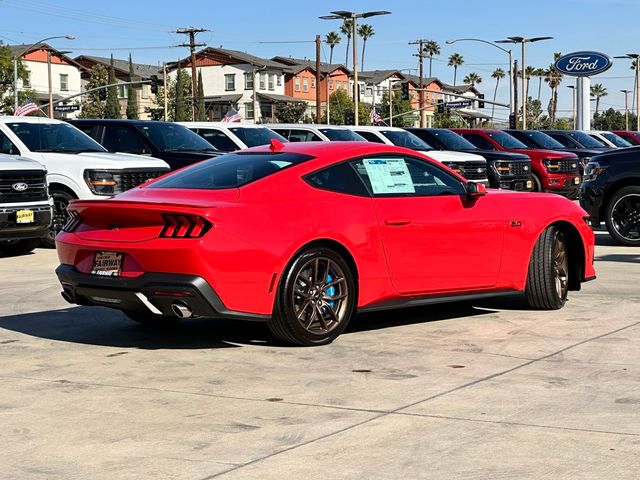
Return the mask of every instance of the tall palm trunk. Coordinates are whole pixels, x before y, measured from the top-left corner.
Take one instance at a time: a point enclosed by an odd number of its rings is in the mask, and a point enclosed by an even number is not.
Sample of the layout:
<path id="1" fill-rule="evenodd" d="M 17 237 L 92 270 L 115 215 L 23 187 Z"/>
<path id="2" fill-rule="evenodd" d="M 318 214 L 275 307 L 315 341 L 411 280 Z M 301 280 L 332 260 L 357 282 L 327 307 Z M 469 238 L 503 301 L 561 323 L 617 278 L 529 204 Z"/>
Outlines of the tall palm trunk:
<path id="1" fill-rule="evenodd" d="M 457 66 L 454 66 L 454 78 L 453 83 L 454 87 L 456 85 L 457 71 Z"/>
<path id="2" fill-rule="evenodd" d="M 537 100 L 540 101 L 541 93 L 542 80 L 542 76 L 540 74 L 539 79 L 539 84 L 537 96 Z"/>
<path id="3" fill-rule="evenodd" d="M 349 54 L 350 42 L 351 37 L 349 35 L 347 38 L 346 50 L 345 57 L 345 67 L 348 68 L 348 58 Z"/>
<path id="4" fill-rule="evenodd" d="M 429 78 L 432 78 L 432 62 L 433 56 L 430 55 L 429 58 Z"/>
<path id="5" fill-rule="evenodd" d="M 361 58 L 360 70 L 363 71 L 365 70 L 364 67 L 365 49 L 366 47 L 366 39 L 363 39 L 362 51 Z"/>
<path id="6" fill-rule="evenodd" d="M 494 104 L 492 104 L 491 122 L 493 126 L 494 120 L 495 104 L 497 96 L 497 92 L 500 80 L 499 76 L 497 79 L 496 77 L 496 84 L 494 92 L 494 96 L 493 98 Z"/>
<path id="7" fill-rule="evenodd" d="M 332 64 L 332 57 L 335 44 L 334 46 L 333 43 L 330 47 L 330 59 L 329 64 Z"/>

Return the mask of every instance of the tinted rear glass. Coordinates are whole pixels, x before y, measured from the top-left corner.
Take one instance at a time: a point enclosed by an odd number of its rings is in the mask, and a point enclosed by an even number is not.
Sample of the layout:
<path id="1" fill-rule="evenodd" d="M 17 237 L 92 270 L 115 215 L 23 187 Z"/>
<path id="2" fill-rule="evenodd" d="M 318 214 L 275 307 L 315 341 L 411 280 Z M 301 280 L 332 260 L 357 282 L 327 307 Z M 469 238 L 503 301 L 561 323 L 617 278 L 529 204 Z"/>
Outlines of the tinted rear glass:
<path id="1" fill-rule="evenodd" d="M 488 133 L 489 136 L 505 149 L 525 149 L 528 147 L 526 145 L 512 136 L 504 132 L 500 131 Z"/>
<path id="2" fill-rule="evenodd" d="M 510 132 L 508 133 L 521 141 L 531 148 L 539 148 L 555 150 L 564 148 L 564 145 L 545 133 L 538 131 L 522 131 L 520 132 Z"/>
<path id="3" fill-rule="evenodd" d="M 433 148 L 423 140 L 411 133 L 406 131 L 387 130 L 383 130 L 380 132 L 395 145 L 398 146 L 421 151 L 433 150 Z"/>
<path id="4" fill-rule="evenodd" d="M 331 141 L 367 141 L 362 136 L 348 129 L 340 129 L 324 128 L 320 128 L 319 131 L 323 133 Z"/>
<path id="5" fill-rule="evenodd" d="M 605 143 L 592 137 L 585 133 L 580 131 L 572 131 L 566 133 L 581 145 L 586 148 L 601 148 L 606 147 Z"/>
<path id="6" fill-rule="evenodd" d="M 271 139 L 276 139 L 284 143 L 288 141 L 284 137 L 273 131 L 267 128 L 261 127 L 230 127 L 229 130 L 235 134 L 243 143 L 249 147 L 251 147 L 270 144 L 269 143 Z"/>
<path id="7" fill-rule="evenodd" d="M 293 153 L 238 152 L 225 155 L 198 163 L 165 178 L 153 184 L 150 188 L 203 189 L 223 189 L 239 187 L 268 176 L 288 167 L 304 162 L 313 158 L 312 156 Z"/>
<path id="8" fill-rule="evenodd" d="M 443 130 L 433 130 L 429 131 L 430 134 L 437 138 L 438 141 L 448 149 L 453 150 L 470 150 L 477 149 L 477 147 L 462 136 L 449 130 L 441 129 Z M 417 135 L 420 135 L 416 132 L 411 132 Z"/>
<path id="9" fill-rule="evenodd" d="M 615 145 L 619 147 L 624 148 L 632 146 L 631 143 L 616 134 L 608 132 L 606 132 L 601 134 Z"/>

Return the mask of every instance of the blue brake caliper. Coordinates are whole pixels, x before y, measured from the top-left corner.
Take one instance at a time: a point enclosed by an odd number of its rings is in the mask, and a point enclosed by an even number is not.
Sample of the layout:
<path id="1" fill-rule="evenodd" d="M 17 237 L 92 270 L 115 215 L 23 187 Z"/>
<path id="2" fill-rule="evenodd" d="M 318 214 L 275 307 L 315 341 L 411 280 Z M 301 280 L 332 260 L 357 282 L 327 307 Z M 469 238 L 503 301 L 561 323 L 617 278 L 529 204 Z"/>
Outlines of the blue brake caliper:
<path id="1" fill-rule="evenodd" d="M 335 286 L 332 286 L 326 289 L 326 293 L 328 297 L 333 297 L 335 294 Z M 328 273 L 326 280 L 327 283 L 329 283 L 334 279 Z M 333 308 L 334 304 L 334 301 L 331 301 L 327 302 L 329 306 Z"/>

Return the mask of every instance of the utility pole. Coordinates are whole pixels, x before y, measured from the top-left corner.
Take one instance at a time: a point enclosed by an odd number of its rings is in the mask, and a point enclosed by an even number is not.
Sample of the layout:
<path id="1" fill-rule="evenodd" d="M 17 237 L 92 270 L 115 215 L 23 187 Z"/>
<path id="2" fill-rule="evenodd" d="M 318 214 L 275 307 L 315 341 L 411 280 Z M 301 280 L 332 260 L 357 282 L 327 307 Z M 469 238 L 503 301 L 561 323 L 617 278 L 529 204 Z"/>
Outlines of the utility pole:
<path id="1" fill-rule="evenodd" d="M 168 100 L 167 79 L 167 75 L 166 62 L 163 62 L 163 88 L 164 104 L 163 108 L 164 112 L 164 121 L 168 121 Z"/>
<path id="2" fill-rule="evenodd" d="M 420 83 L 419 100 L 420 122 L 420 128 L 425 128 L 426 124 L 426 112 L 423 107 L 424 107 L 424 89 L 423 66 L 423 62 L 425 55 L 424 48 L 424 44 L 428 41 L 424 39 L 419 39 L 408 43 L 411 45 L 418 45 L 418 53 L 413 55 L 419 57 L 419 69 Z"/>
<path id="3" fill-rule="evenodd" d="M 320 35 L 316 35 L 315 39 L 316 53 L 315 69 L 316 71 L 316 123 L 319 124 L 321 123 L 321 65 L 320 61 L 321 47 L 321 39 Z"/>
<path id="4" fill-rule="evenodd" d="M 199 115 L 199 110 L 197 104 L 197 95 L 198 89 L 196 65 L 196 47 L 207 46 L 203 43 L 196 43 L 195 38 L 196 34 L 209 31 L 208 29 L 191 27 L 189 28 L 180 28 L 174 32 L 178 34 L 184 34 L 189 36 L 189 44 L 181 44 L 177 46 L 190 47 L 192 86 L 192 97 L 193 101 L 192 110 L 192 116 L 194 121 L 198 119 Z M 177 68 L 180 68 L 179 63 Z"/>
<path id="5" fill-rule="evenodd" d="M 513 65 L 513 103 L 514 123 L 514 128 L 518 129 L 519 125 L 518 118 L 519 115 L 518 110 L 518 64 L 517 60 L 514 60 Z"/>

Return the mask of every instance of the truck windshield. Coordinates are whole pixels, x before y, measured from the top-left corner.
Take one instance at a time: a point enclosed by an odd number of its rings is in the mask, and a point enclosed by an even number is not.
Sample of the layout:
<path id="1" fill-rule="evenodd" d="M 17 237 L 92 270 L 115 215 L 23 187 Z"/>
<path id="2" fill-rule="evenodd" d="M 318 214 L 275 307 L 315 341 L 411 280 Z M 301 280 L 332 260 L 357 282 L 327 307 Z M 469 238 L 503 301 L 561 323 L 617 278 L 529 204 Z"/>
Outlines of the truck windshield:
<path id="1" fill-rule="evenodd" d="M 566 133 L 581 145 L 586 148 L 604 148 L 608 146 L 603 142 L 596 139 L 583 132 L 579 131 L 572 131 Z"/>
<path id="2" fill-rule="evenodd" d="M 322 128 L 318 130 L 325 135 L 331 141 L 367 141 L 362 136 L 348 129 Z"/>
<path id="3" fill-rule="evenodd" d="M 229 130 L 235 134 L 243 143 L 249 147 L 251 147 L 270 144 L 269 143 L 271 139 L 276 139 L 283 143 L 288 142 L 285 138 L 270 129 L 263 127 L 230 127 Z"/>
<path id="4" fill-rule="evenodd" d="M 501 131 L 489 132 L 488 135 L 492 138 L 505 149 L 527 149 L 526 145 L 512 136 L 504 132 Z"/>
<path id="5" fill-rule="evenodd" d="M 161 151 L 205 152 L 205 153 L 218 151 L 212 145 L 196 133 L 184 126 L 176 124 L 160 122 L 146 122 L 142 125 L 136 125 L 136 128 L 156 146 Z"/>
<path id="6" fill-rule="evenodd" d="M 566 148 L 562 144 L 545 133 L 538 131 L 522 131 L 520 132 L 514 132 L 514 136 L 531 148 L 538 148 L 554 150 L 562 149 Z"/>
<path id="7" fill-rule="evenodd" d="M 632 144 L 625 139 L 621 137 L 616 134 L 609 132 L 605 132 L 601 134 L 607 139 L 616 145 L 617 147 L 624 148 L 632 146 Z"/>
<path id="8" fill-rule="evenodd" d="M 431 130 L 430 133 L 438 139 L 447 149 L 452 150 L 476 150 L 479 148 L 473 144 L 460 135 L 456 133 L 445 129 L 440 130 Z"/>
<path id="9" fill-rule="evenodd" d="M 11 130 L 25 145 L 32 152 L 80 153 L 85 152 L 107 152 L 104 148 L 90 137 L 71 125 L 66 123 L 42 123 L 13 122 L 6 124 Z"/>
<path id="10" fill-rule="evenodd" d="M 421 151 L 434 150 L 431 146 L 415 135 L 407 131 L 393 130 L 383 130 L 380 132 L 395 145 L 415 150 Z"/>

